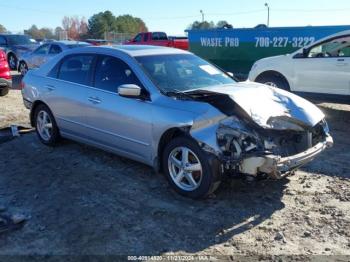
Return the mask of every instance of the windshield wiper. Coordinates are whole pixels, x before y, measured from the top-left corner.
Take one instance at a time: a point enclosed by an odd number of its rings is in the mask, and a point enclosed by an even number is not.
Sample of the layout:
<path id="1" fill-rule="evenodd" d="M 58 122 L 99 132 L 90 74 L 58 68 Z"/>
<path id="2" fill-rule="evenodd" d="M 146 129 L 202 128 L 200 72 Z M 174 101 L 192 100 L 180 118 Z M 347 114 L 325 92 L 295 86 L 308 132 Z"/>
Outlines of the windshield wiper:
<path id="1" fill-rule="evenodd" d="M 193 100 L 193 97 L 185 92 L 179 90 L 173 89 L 172 91 L 168 91 L 164 92 L 165 94 L 166 95 L 171 97 L 175 97 L 181 99 L 189 99 Z"/>

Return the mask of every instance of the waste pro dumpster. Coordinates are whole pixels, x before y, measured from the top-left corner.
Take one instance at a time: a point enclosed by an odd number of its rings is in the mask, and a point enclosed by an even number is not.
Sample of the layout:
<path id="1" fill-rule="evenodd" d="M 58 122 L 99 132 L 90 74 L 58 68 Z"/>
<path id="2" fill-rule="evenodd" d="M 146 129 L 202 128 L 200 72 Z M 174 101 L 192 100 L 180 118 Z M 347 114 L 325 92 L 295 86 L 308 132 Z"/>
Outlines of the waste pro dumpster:
<path id="1" fill-rule="evenodd" d="M 189 39 L 190 51 L 203 58 L 215 64 L 225 70 L 233 73 L 242 80 L 246 78 L 254 62 L 262 58 L 289 53 L 293 52 L 315 41 L 330 35 L 337 33 L 341 31 L 350 30 L 350 25 L 342 26 L 318 26 L 296 27 L 274 27 L 227 29 L 187 30 Z"/>

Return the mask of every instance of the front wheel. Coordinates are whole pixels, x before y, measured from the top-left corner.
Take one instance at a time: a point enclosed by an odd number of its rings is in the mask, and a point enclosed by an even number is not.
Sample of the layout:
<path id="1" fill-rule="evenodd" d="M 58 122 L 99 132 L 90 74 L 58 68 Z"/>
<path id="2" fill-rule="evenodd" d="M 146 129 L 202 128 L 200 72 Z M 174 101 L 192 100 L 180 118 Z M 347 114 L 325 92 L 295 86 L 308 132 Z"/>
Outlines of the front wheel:
<path id="1" fill-rule="evenodd" d="M 179 193 L 184 196 L 196 199 L 205 197 L 214 192 L 221 182 L 220 175 L 220 171 L 218 167 L 218 163 L 215 157 L 210 156 L 200 148 L 198 144 L 190 138 L 184 137 L 178 137 L 171 141 L 166 147 L 163 154 L 163 170 L 172 188 Z"/>
<path id="2" fill-rule="evenodd" d="M 46 145 L 50 146 L 54 146 L 58 141 L 60 137 L 58 128 L 55 120 L 53 115 L 47 106 L 46 106 L 42 104 L 35 109 L 35 113 L 34 116 L 35 122 L 36 132 L 41 142 Z"/>

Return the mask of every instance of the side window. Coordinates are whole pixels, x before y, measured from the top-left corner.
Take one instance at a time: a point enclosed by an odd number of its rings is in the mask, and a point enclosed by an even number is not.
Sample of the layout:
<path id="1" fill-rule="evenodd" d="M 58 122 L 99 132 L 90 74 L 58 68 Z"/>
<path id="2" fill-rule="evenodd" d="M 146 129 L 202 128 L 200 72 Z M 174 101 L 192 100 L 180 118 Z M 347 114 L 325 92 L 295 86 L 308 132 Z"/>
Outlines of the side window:
<path id="1" fill-rule="evenodd" d="M 61 65 L 58 76 L 59 79 L 71 82 L 86 85 L 90 85 L 91 70 L 94 58 L 94 55 L 72 55 L 74 56 L 69 56 L 65 58 Z"/>
<path id="2" fill-rule="evenodd" d="M 135 42 L 141 42 L 142 40 L 142 34 L 139 34 L 134 38 Z"/>
<path id="3" fill-rule="evenodd" d="M 159 40 L 159 34 L 157 33 L 152 33 L 152 40 L 156 41 Z"/>
<path id="4" fill-rule="evenodd" d="M 49 51 L 49 54 L 58 54 L 62 52 L 62 50 L 60 46 L 55 44 L 52 44 Z"/>
<path id="5" fill-rule="evenodd" d="M 49 46 L 50 45 L 47 44 L 43 45 L 37 48 L 34 52 L 34 54 L 39 55 L 44 55 L 48 53 Z"/>
<path id="6" fill-rule="evenodd" d="M 121 60 L 113 57 L 107 56 L 101 56 L 98 60 L 96 67 L 95 76 L 95 87 L 104 90 L 112 92 L 117 92 L 119 86 L 125 84 L 133 84 L 137 85 L 141 87 L 141 83 L 133 72 L 127 64 Z"/>
<path id="7" fill-rule="evenodd" d="M 332 39 L 328 41 L 312 47 L 309 53 L 308 57 L 311 58 L 335 57 L 342 57 L 349 56 L 350 40 L 350 36 L 343 36 L 343 37 Z"/>
<path id="8" fill-rule="evenodd" d="M 164 33 L 161 32 L 157 34 L 159 34 L 159 40 L 168 40 L 167 35 Z"/>
<path id="9" fill-rule="evenodd" d="M 7 44 L 6 38 L 2 36 L 0 36 L 0 46 L 6 46 Z"/>

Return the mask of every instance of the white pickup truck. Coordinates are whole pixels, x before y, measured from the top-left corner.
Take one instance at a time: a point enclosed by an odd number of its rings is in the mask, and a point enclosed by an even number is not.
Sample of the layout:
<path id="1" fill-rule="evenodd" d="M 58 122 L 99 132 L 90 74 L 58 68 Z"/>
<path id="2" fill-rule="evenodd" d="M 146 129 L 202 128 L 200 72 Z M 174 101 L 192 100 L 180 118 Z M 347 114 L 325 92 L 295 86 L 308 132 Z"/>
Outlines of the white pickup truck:
<path id="1" fill-rule="evenodd" d="M 257 61 L 253 66 L 249 74 L 249 80 L 278 87 L 289 91 L 308 94 L 321 94 L 332 95 L 338 97 L 350 97 L 350 31 L 345 31 L 329 36 L 311 44 L 291 54 L 265 58 Z"/>

